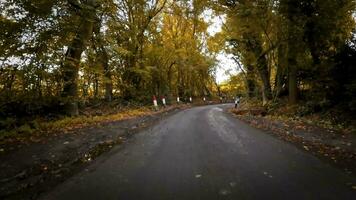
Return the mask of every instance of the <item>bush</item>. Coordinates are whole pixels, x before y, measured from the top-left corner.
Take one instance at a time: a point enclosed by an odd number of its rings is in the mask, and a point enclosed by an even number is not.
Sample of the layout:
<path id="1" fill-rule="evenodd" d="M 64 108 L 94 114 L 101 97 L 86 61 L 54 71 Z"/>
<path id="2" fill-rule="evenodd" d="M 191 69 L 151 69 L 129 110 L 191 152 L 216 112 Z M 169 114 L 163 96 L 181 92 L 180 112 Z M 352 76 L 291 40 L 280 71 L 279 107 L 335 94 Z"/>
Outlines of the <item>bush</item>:
<path id="1" fill-rule="evenodd" d="M 3 120 L 0 120 L 0 129 L 8 130 L 10 129 L 14 129 L 16 126 L 16 120 L 15 118 L 11 118 L 9 117 Z"/>
<path id="2" fill-rule="evenodd" d="M 17 132 L 20 134 L 32 134 L 34 131 L 35 130 L 31 128 L 29 124 L 25 124 L 21 126 L 17 129 Z"/>

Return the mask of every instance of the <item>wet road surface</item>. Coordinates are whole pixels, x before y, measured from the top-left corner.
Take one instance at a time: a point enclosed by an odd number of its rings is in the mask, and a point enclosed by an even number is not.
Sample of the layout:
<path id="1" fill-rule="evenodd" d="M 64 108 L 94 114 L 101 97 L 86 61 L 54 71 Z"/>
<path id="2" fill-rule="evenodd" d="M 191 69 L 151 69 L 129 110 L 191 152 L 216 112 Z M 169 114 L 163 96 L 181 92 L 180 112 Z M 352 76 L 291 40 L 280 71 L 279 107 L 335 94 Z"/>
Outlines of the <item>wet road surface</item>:
<path id="1" fill-rule="evenodd" d="M 154 126 L 136 135 L 126 144 L 115 148 L 110 152 L 97 160 L 87 169 L 60 185 L 51 192 L 43 196 L 42 199 L 72 199 L 157 200 L 162 199 L 169 200 L 200 199 L 204 200 L 235 199 L 356 199 L 356 190 L 352 190 L 350 185 L 355 184 L 355 178 L 327 164 L 310 154 L 290 144 L 277 139 L 261 131 L 251 127 L 233 117 L 225 110 L 233 105 L 212 105 L 210 106 L 198 107 L 182 111 L 166 118 Z"/>

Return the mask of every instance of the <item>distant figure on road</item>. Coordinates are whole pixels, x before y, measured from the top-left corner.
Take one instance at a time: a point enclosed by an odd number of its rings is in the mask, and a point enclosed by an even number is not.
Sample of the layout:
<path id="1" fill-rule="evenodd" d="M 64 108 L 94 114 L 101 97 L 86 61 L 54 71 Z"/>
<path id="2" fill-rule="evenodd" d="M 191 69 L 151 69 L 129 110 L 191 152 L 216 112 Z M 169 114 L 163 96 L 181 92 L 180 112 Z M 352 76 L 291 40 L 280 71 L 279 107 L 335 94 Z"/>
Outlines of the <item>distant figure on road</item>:
<path id="1" fill-rule="evenodd" d="M 240 98 L 238 95 L 235 100 L 235 109 L 239 106 L 240 102 Z"/>

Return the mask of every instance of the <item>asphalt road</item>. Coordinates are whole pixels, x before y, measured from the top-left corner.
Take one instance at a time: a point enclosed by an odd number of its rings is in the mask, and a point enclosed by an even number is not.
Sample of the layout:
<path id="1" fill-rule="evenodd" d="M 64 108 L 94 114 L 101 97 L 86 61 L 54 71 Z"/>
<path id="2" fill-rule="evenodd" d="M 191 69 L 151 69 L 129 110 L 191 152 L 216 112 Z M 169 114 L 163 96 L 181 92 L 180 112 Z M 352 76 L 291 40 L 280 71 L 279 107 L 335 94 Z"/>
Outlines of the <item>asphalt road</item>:
<path id="1" fill-rule="evenodd" d="M 308 153 L 245 124 L 225 112 L 226 108 L 233 105 L 218 105 L 192 108 L 170 116 L 151 128 L 136 135 L 126 144 L 115 148 L 108 154 L 98 159 L 87 169 L 60 185 L 51 192 L 42 197 L 42 199 L 79 199 L 152 200 L 174 200 L 247 199 L 356 199 L 356 191 L 351 188 L 350 184 L 355 184 L 355 178 L 339 170 L 334 168 Z"/>

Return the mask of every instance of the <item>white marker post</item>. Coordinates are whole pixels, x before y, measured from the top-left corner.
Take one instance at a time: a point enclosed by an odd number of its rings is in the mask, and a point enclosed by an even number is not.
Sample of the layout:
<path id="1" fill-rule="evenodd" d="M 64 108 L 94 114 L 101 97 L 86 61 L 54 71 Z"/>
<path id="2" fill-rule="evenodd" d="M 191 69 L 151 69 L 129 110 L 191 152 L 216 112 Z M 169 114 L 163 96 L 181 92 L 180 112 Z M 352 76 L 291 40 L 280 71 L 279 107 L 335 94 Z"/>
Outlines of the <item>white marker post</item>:
<path id="1" fill-rule="evenodd" d="M 192 103 L 192 97 L 189 98 L 190 103 Z"/>
<path id="2" fill-rule="evenodd" d="M 206 99 L 205 96 L 203 99 L 203 100 L 205 104 Z"/>
<path id="3" fill-rule="evenodd" d="M 153 103 L 156 111 L 157 109 L 158 111 L 158 105 L 157 101 L 156 96 L 153 96 Z"/>
<path id="4" fill-rule="evenodd" d="M 164 96 L 162 98 L 162 102 L 164 106 L 165 108 L 166 106 L 166 100 Z"/>
<path id="5" fill-rule="evenodd" d="M 177 98 L 177 102 L 179 105 L 180 101 L 180 98 L 178 96 Z"/>

